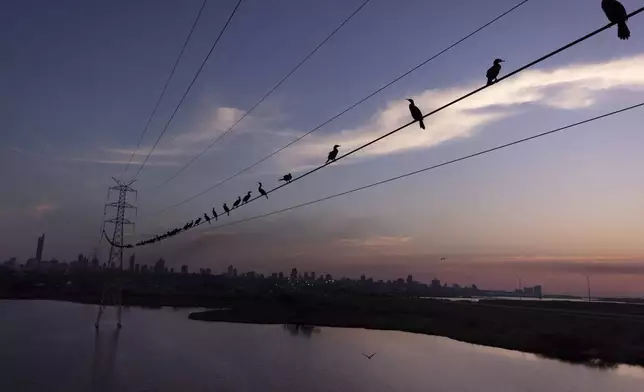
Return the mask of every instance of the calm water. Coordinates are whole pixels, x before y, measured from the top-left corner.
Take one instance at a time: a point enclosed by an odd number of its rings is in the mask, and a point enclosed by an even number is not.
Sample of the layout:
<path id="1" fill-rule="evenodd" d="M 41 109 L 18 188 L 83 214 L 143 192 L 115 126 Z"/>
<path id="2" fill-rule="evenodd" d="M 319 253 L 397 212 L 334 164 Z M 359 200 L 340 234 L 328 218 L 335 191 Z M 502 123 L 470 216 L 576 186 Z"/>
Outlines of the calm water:
<path id="1" fill-rule="evenodd" d="M 397 332 L 333 328 L 319 328 L 308 334 L 291 331 L 282 326 L 269 326 L 198 322 L 187 319 L 188 311 L 131 309 L 123 311 L 124 328 L 117 334 L 110 310 L 107 314 L 110 319 L 97 335 L 93 328 L 96 306 L 43 301 L 0 301 L 0 392 L 55 391 L 306 391 L 388 391 L 445 391 L 502 392 L 506 391 L 565 392 L 617 391 L 624 392 L 644 390 L 644 369 L 623 366 L 613 370 L 600 370 L 543 359 L 527 354 L 466 344 L 443 338 Z M 376 351 L 376 355 L 370 361 L 360 354 Z"/>

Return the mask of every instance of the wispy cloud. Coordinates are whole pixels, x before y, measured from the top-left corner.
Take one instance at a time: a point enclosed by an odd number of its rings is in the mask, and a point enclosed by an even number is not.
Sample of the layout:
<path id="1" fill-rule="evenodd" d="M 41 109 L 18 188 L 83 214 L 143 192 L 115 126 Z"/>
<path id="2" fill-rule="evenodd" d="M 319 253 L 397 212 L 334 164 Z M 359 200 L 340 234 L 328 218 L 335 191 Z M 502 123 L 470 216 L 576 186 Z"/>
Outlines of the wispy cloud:
<path id="1" fill-rule="evenodd" d="M 406 244 L 412 240 L 412 237 L 398 236 L 372 236 L 374 237 L 362 238 L 343 238 L 338 240 L 337 244 L 341 246 L 356 247 L 386 247 L 401 246 Z"/>
<path id="2" fill-rule="evenodd" d="M 584 109 L 595 105 L 605 92 L 619 90 L 633 90 L 640 91 L 644 89 L 644 56 L 640 55 L 600 63 L 574 64 L 553 69 L 529 70 L 465 100 L 426 120 L 427 130 L 423 131 L 413 126 L 362 151 L 356 159 L 430 148 L 450 140 L 469 137 L 484 127 L 519 113 L 521 105 L 534 104 L 560 110 Z M 410 121 L 407 102 L 402 99 L 390 102 L 363 125 L 336 133 L 311 136 L 304 140 L 295 148 L 287 150 L 281 157 L 281 164 L 288 167 L 306 167 L 324 157 L 333 144 L 342 144 L 342 151 L 348 151 L 384 134 Z M 447 89 L 429 89 L 412 96 L 418 106 L 427 112 L 478 88 L 481 84 L 469 84 Z"/>

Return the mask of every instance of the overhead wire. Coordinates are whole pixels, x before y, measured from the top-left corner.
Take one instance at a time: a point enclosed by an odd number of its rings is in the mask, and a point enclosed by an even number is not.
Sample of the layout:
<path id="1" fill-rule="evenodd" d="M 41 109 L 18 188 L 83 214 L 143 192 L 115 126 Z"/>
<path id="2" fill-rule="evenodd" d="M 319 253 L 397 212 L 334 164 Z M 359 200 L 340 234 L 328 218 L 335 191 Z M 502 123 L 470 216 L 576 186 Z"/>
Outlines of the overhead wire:
<path id="1" fill-rule="evenodd" d="M 617 23 L 610 23 L 581 37 L 511 72 L 500 78 L 493 85 L 484 85 L 426 114 L 422 118 L 424 119 L 445 109 L 484 90 L 497 85 L 505 80 L 514 76 L 525 70 L 534 66 L 608 29 Z M 327 166 L 347 157 L 371 145 L 404 129 L 418 121 L 414 120 L 395 129 L 381 136 L 355 148 L 331 161 L 312 169 L 297 177 L 266 192 L 270 194 L 292 183 L 316 172 Z M 644 12 L 644 6 L 627 15 L 630 18 Z M 248 201 L 241 206 L 246 205 L 265 196 L 261 195 L 248 200 Z M 241 207 L 240 206 L 231 210 L 231 212 Z M 636 105 L 637 108 L 642 105 Z"/>
<path id="2" fill-rule="evenodd" d="M 270 212 L 242 219 L 232 222 L 213 226 L 212 229 L 216 229 L 235 225 L 259 219 L 293 210 L 339 197 L 371 188 L 419 174 L 487 154 L 560 132 L 586 124 L 627 112 L 635 109 L 644 107 L 644 102 L 636 104 L 612 111 L 554 129 L 506 143 L 453 159 L 430 166 L 385 179 L 366 185 L 303 203 Z M 207 222 L 201 222 L 191 227 L 198 226 Z"/>
<path id="3" fill-rule="evenodd" d="M 309 53 L 291 70 L 259 100 L 249 109 L 234 123 L 227 130 L 216 137 L 204 150 L 199 153 L 176 172 L 168 178 L 160 185 L 156 188 L 161 188 L 167 184 L 182 173 L 198 159 L 220 141 L 225 136 L 229 133 L 243 120 L 249 115 L 262 103 L 270 96 L 323 46 L 346 24 L 366 6 L 371 0 L 366 0 L 354 11 L 339 25 L 320 43 Z"/>
<path id="4" fill-rule="evenodd" d="M 188 198 L 160 210 L 157 212 L 163 212 L 182 205 L 191 201 L 219 187 L 250 170 L 295 144 L 306 137 L 334 121 L 381 92 L 407 76 L 455 47 L 517 9 L 531 0 L 524 0 L 486 23 L 450 45 L 397 77 L 343 110 L 307 132 L 275 151 L 269 154 L 252 164 L 232 175 Z"/>
<path id="5" fill-rule="evenodd" d="M 143 139 L 148 130 L 153 119 L 165 94 L 170 82 L 173 77 L 178 66 L 182 58 L 186 48 L 196 28 L 208 0 L 203 0 L 202 4 L 192 25 L 189 33 L 184 42 L 180 52 L 176 60 L 160 94 L 143 130 L 133 151 L 124 169 L 123 175 L 125 175 L 135 155 L 138 150 Z"/>
<path id="6" fill-rule="evenodd" d="M 181 98 L 170 117 L 166 123 L 158 137 L 144 160 L 141 164 L 134 177 L 136 179 L 139 175 L 153 152 L 156 148 L 159 142 L 166 132 L 168 128 L 193 86 L 204 67 L 223 35 L 237 11 L 243 0 L 238 0 L 235 6 L 210 49 L 194 76 L 188 87 Z"/>

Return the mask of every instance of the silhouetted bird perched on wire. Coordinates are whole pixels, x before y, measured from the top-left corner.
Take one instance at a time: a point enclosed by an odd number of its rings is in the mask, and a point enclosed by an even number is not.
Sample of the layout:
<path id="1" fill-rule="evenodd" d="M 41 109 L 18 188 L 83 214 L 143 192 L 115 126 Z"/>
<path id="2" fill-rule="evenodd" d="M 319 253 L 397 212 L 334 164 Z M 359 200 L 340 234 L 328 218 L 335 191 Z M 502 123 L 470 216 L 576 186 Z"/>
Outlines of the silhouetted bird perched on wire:
<path id="1" fill-rule="evenodd" d="M 248 191 L 247 195 L 243 198 L 243 200 L 242 204 L 246 204 L 249 200 L 251 196 L 252 191 Z"/>
<path id="2" fill-rule="evenodd" d="M 195 221 L 195 225 L 199 225 L 201 221 L 201 218 L 199 218 Z"/>
<path id="3" fill-rule="evenodd" d="M 617 23 L 618 29 L 618 37 L 623 40 L 626 40 L 630 38 L 630 31 L 626 23 L 627 19 L 627 13 L 625 8 L 619 1 L 615 0 L 602 0 L 602 8 L 611 23 Z"/>
<path id="4" fill-rule="evenodd" d="M 233 204 L 233 209 L 238 207 L 241 201 L 241 197 L 239 195 L 238 198 Z"/>
<path id="5" fill-rule="evenodd" d="M 487 81 L 487 86 L 489 86 L 493 84 L 497 81 L 497 79 L 502 67 L 500 63 L 504 62 L 504 60 L 496 58 L 494 61 L 493 67 L 489 68 L 486 74 L 488 80 Z"/>
<path id="6" fill-rule="evenodd" d="M 223 205 L 223 208 L 228 216 L 229 216 L 230 209 L 229 208 L 225 202 Z"/>
<path id="7" fill-rule="evenodd" d="M 285 175 L 281 178 L 278 180 L 281 181 L 290 182 L 292 178 L 292 177 L 291 173 L 289 173 Z"/>
<path id="8" fill-rule="evenodd" d="M 204 217 L 206 221 L 207 221 L 210 226 L 211 224 L 211 220 L 209 216 L 208 217 L 207 213 L 204 213 Z"/>
<path id="9" fill-rule="evenodd" d="M 213 217 L 216 221 L 218 220 L 218 216 L 214 207 L 212 209 Z"/>
<path id="10" fill-rule="evenodd" d="M 425 129 L 425 126 L 423 120 L 423 115 L 420 109 L 416 106 L 415 105 L 413 100 L 411 99 L 406 99 L 410 102 L 409 107 L 409 109 L 414 120 L 419 122 L 419 125 L 421 129 Z"/>
<path id="11" fill-rule="evenodd" d="M 335 161 L 339 151 L 338 152 L 338 147 L 340 147 L 340 145 L 334 145 L 333 149 L 328 155 L 327 164 L 330 162 Z"/>
<path id="12" fill-rule="evenodd" d="M 257 183 L 259 184 L 258 191 L 259 193 L 264 196 L 268 199 L 267 193 L 262 187 L 262 183 L 260 182 Z"/>

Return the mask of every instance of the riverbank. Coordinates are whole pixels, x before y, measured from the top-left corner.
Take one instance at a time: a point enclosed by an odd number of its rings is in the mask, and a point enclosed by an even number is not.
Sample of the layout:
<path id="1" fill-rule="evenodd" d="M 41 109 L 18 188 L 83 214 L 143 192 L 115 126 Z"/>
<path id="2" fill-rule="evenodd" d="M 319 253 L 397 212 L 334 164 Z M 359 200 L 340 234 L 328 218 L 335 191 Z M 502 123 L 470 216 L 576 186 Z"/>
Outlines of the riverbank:
<path id="1" fill-rule="evenodd" d="M 406 298 L 368 297 L 355 297 L 337 298 L 285 296 L 277 299 L 271 298 L 241 302 L 230 305 L 227 310 L 216 310 L 191 313 L 189 317 L 194 320 L 224 322 L 268 324 L 293 324 L 390 330 L 442 336 L 465 342 L 533 353 L 550 358 L 599 366 L 609 366 L 620 363 L 644 366 L 644 307 L 637 305 L 534 301 L 516 301 L 488 300 L 476 303 Z"/>

